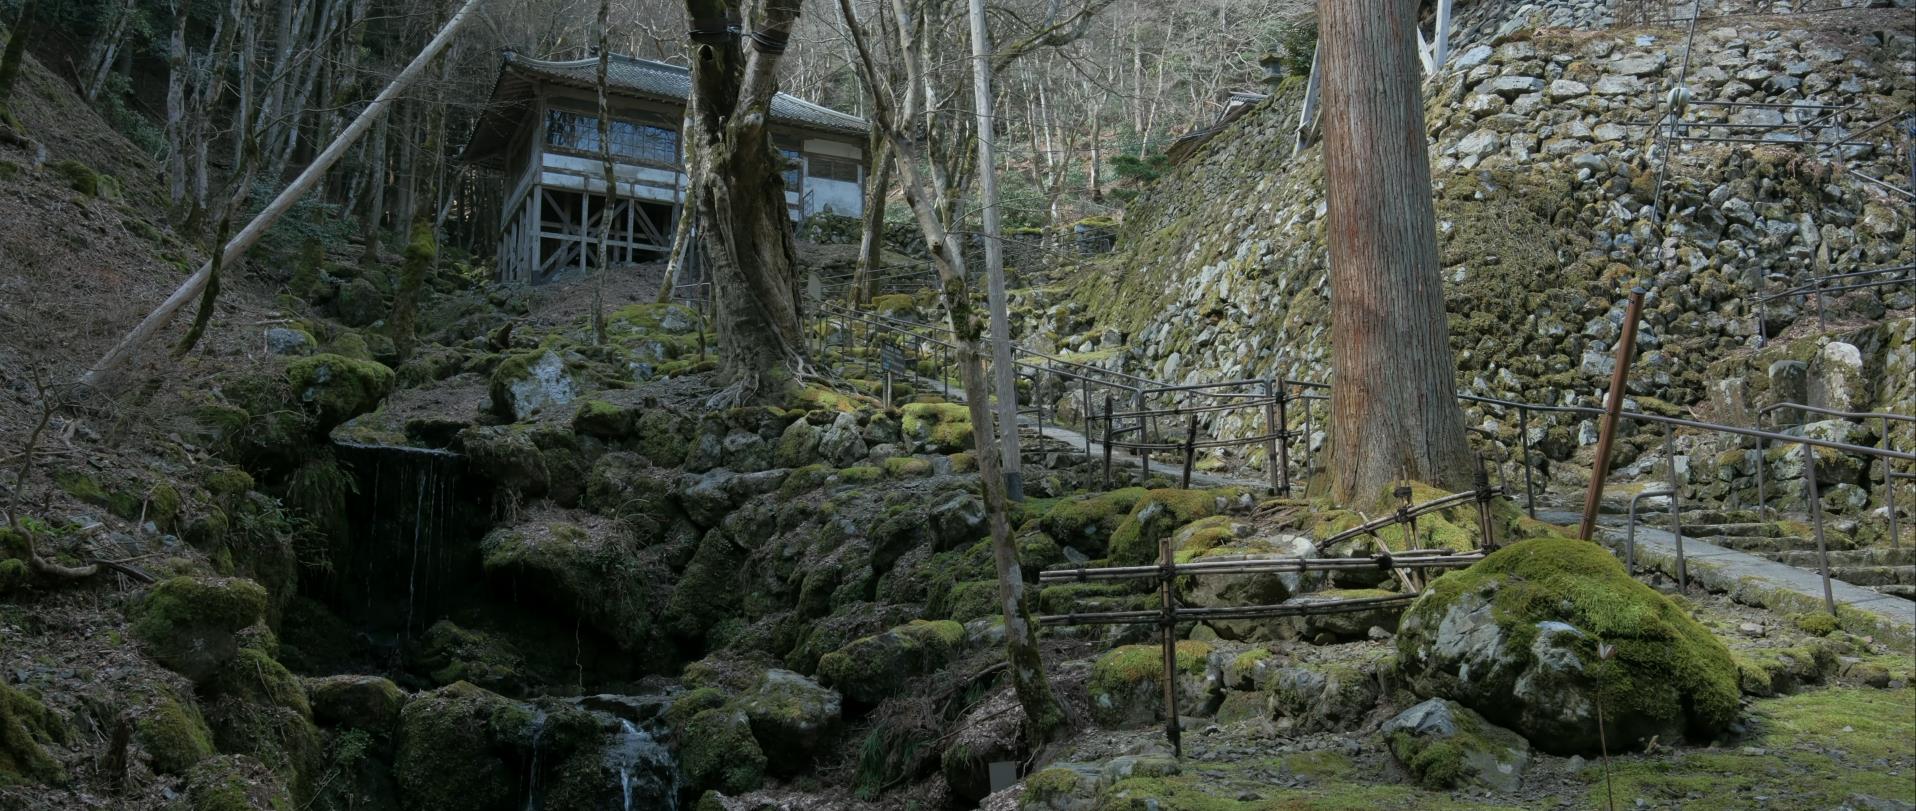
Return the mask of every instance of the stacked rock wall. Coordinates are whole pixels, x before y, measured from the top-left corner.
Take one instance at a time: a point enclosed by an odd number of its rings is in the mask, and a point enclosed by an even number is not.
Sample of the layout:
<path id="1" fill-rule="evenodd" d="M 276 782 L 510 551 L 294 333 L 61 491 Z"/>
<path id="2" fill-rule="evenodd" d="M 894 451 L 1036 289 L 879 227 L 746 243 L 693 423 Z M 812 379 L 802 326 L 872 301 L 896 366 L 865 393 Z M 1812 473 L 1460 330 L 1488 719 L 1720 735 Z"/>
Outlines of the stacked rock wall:
<path id="1" fill-rule="evenodd" d="M 1916 107 L 1916 38 L 1907 1 L 1898 6 L 1805 17 L 1726 17 L 1698 27 L 1686 81 L 1692 98 L 1785 106 L 1690 109 L 1689 120 L 1712 123 L 1803 123 L 1821 114 L 1801 104 L 1856 104 L 1838 128 L 1805 130 L 1830 146 L 1690 143 L 1672 153 L 1659 195 L 1651 124 L 1684 63 L 1684 30 L 1668 27 L 1587 30 L 1525 27 L 1539 21 L 1607 22 L 1596 8 L 1523 8 L 1495 28 L 1475 23 L 1445 69 L 1425 83 L 1440 250 L 1460 385 L 1471 393 L 1549 404 L 1596 405 L 1611 372 L 1627 286 L 1640 278 L 1649 288 L 1628 406 L 1679 414 L 1711 397 L 1712 364 L 1751 355 L 1769 337 L 1815 329 L 1815 308 L 1799 298 L 1759 307 L 1751 299 L 1816 276 L 1912 261 L 1916 240 L 1908 204 L 1845 173 L 1849 168 L 1908 185 L 1908 155 L 1881 129 L 1870 147 L 1833 144 L 1871 124 Z M 1291 156 L 1302 86 L 1285 86 L 1161 180 L 1127 212 L 1116 253 L 1092 272 L 1076 274 L 1067 300 L 1043 309 L 1023 326 L 1028 341 L 1082 360 L 1180 383 L 1272 376 L 1327 380 L 1330 361 L 1322 166 L 1316 146 Z M 1828 303 L 1832 321 L 1857 327 L 1904 317 L 1916 301 L 1916 285 L 1860 291 Z M 1569 459 L 1595 439 L 1591 421 L 1532 419 L 1531 441 L 1552 459 Z M 1503 445 L 1517 444 L 1513 416 L 1471 409 L 1471 419 Z M 1863 405 L 1912 411 L 1909 392 L 1884 385 Z M 1250 435 L 1262 429 L 1249 414 L 1208 427 L 1221 435 Z M 1658 202 L 1666 223 L 1660 244 L 1651 217 Z M 1736 129 L 1698 126 L 1693 133 L 1723 135 Z M 1652 442 L 1625 443 L 1626 461 Z"/>

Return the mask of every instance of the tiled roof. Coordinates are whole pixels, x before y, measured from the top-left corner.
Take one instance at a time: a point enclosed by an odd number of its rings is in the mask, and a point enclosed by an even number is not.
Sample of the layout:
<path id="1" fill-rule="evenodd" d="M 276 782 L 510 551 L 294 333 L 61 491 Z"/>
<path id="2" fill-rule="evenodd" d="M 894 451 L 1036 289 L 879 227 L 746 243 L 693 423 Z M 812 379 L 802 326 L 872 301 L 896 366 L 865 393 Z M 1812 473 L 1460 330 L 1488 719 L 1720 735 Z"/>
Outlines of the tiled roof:
<path id="1" fill-rule="evenodd" d="M 691 84 L 688 68 L 615 54 L 608 64 L 608 85 L 627 93 L 683 102 L 689 99 Z M 772 99 L 771 112 L 774 121 L 851 134 L 864 134 L 868 124 L 862 119 L 815 104 L 781 92 Z M 592 88 L 597 86 L 597 58 L 566 61 L 549 61 L 508 54 L 506 67 L 544 79 Z"/>

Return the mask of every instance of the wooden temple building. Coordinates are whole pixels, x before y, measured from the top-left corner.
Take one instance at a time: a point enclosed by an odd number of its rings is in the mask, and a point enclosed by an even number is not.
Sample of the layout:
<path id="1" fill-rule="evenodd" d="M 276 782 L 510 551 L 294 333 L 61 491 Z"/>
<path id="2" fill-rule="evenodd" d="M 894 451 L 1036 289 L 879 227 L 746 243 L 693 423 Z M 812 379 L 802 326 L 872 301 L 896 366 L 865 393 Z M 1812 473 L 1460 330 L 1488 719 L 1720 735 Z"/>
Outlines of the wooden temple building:
<path id="1" fill-rule="evenodd" d="M 597 118 L 597 58 L 549 62 L 507 52 L 490 98 L 464 150 L 465 163 L 502 173 L 505 187 L 498 240 L 498 276 L 504 282 L 541 283 L 569 270 L 591 268 L 607 206 Z M 688 187 L 679 135 L 691 86 L 688 68 L 614 54 L 607 70 L 612 147 L 618 184 L 607 261 L 614 266 L 657 259 L 671 248 L 672 231 Z M 787 203 L 794 222 L 823 212 L 860 216 L 868 161 L 864 153 L 867 125 L 864 120 L 780 92 L 772 101 L 774 144 L 792 163 L 785 177 Z"/>

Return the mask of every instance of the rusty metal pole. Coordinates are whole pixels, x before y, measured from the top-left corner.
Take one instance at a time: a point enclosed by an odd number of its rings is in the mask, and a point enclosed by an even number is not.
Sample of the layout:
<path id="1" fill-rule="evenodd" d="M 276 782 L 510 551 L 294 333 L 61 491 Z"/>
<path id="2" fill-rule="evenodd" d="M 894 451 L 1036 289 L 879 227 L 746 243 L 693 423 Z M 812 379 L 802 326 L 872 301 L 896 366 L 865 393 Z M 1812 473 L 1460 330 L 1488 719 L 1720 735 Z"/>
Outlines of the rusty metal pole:
<path id="1" fill-rule="evenodd" d="M 1634 346 L 1645 290 L 1639 282 L 1630 292 L 1621 336 L 1619 341 L 1611 383 L 1606 402 L 1603 426 L 1600 433 L 1584 507 L 1579 527 L 1578 538 L 1587 541 L 1592 539 L 1597 512 L 1609 469 L 1611 452 L 1620 417 L 1622 401 L 1630 363 L 1634 353 Z"/>
<path id="2" fill-rule="evenodd" d="M 1192 475 L 1195 457 L 1195 445 L 1198 428 L 1198 422 L 1197 415 L 1193 414 L 1189 418 L 1184 450 L 1184 461 L 1181 478 L 1181 489 L 1189 489 Z"/>
<path id="3" fill-rule="evenodd" d="M 1145 408 L 1145 395 L 1143 387 L 1135 387 L 1134 392 L 1134 410 L 1140 413 L 1137 426 L 1139 439 L 1138 444 L 1139 457 L 1142 464 L 1142 471 L 1140 481 L 1141 486 L 1149 487 L 1150 467 L 1150 461 L 1149 434 L 1145 417 L 1141 415 Z"/>
<path id="4" fill-rule="evenodd" d="M 1837 614 L 1837 608 L 1833 595 L 1818 483 L 1815 448 L 1804 444 L 1803 448 L 1805 456 L 1804 471 L 1806 485 L 1807 507 L 1812 520 L 1812 527 L 1818 553 L 1821 581 L 1827 609 L 1833 616 Z"/>
<path id="5" fill-rule="evenodd" d="M 1767 517 L 1769 511 L 1767 506 L 1765 473 L 1766 465 L 1767 439 L 1759 437 L 1757 441 L 1756 476 L 1758 507 L 1758 519 L 1762 520 Z"/>
<path id="6" fill-rule="evenodd" d="M 1888 517 L 1891 550 L 1900 550 L 1900 533 L 1895 490 L 1895 475 L 1889 456 L 1883 456 L 1882 461 L 1885 489 L 1884 502 Z M 1881 437 L 1882 448 L 1886 451 L 1891 451 L 1891 421 L 1887 416 L 1883 418 L 1883 429 Z"/>
<path id="7" fill-rule="evenodd" d="M 1275 414 L 1273 420 L 1272 405 L 1268 403 L 1266 408 L 1267 432 L 1273 435 L 1268 449 L 1275 452 L 1272 461 L 1274 466 L 1273 481 L 1274 492 L 1289 498 L 1291 491 L 1288 470 L 1289 451 L 1288 446 L 1288 418 L 1287 409 L 1288 391 L 1281 378 L 1276 378 L 1267 384 L 1267 394 L 1275 397 Z"/>
<path id="8" fill-rule="evenodd" d="M 1177 696 L 1177 674 L 1175 613 L 1173 597 L 1174 567 L 1169 536 L 1159 539 L 1160 552 L 1161 636 L 1163 652 L 1163 686 L 1167 736 L 1174 749 L 1174 756 L 1181 759 L 1181 734 Z"/>
<path id="9" fill-rule="evenodd" d="M 1524 475 L 1526 499 L 1526 509 L 1530 518 L 1536 519 L 1536 507 L 1533 486 L 1530 452 L 1528 442 L 1528 408 L 1519 406 L 1520 437 L 1521 460 Z"/>
<path id="10" fill-rule="evenodd" d="M 1107 394 L 1104 401 L 1103 424 L 1103 467 L 1102 490 L 1111 490 L 1112 455 L 1113 451 L 1113 421 L 1111 417 L 1113 406 L 1113 399 L 1111 395 Z"/>
<path id="11" fill-rule="evenodd" d="M 1677 480 L 1675 459 L 1676 453 L 1674 442 L 1675 426 L 1667 426 L 1665 438 L 1665 450 L 1670 480 L 1669 496 L 1670 502 L 1671 530 L 1674 536 L 1676 556 L 1677 578 L 1680 592 L 1687 593 L 1687 565 L 1684 552 L 1680 500 L 1680 484 Z"/>
<path id="12" fill-rule="evenodd" d="M 1484 465 L 1484 458 L 1479 454 L 1477 458 L 1478 466 L 1474 482 L 1476 490 L 1476 508 L 1480 533 L 1480 549 L 1486 551 L 1496 548 L 1489 505 L 1493 497 L 1489 477 Z"/>
<path id="13" fill-rule="evenodd" d="M 1091 431 L 1090 422 L 1092 410 L 1092 402 L 1089 377 L 1080 377 L 1083 409 L 1083 419 L 1085 446 L 1085 453 L 1088 460 L 1092 452 L 1090 435 Z"/>

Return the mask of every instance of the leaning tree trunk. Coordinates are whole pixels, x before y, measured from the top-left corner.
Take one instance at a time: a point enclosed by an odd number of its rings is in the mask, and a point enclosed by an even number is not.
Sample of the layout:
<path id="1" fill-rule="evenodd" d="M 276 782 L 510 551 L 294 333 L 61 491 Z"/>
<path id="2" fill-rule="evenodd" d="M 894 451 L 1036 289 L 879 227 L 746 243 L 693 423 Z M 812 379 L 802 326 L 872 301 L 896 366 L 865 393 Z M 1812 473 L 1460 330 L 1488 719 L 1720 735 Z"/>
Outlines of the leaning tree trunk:
<path id="1" fill-rule="evenodd" d="M 891 145 L 876 127 L 868 140 L 867 153 L 871 158 L 865 193 L 859 258 L 851 288 L 851 302 L 857 306 L 869 304 L 873 295 L 874 273 L 882 264 L 885 223 L 885 203 L 891 176 Z"/>
<path id="2" fill-rule="evenodd" d="M 698 153 L 693 161 L 699 237 L 715 290 L 717 330 L 721 355 L 720 377 L 735 397 L 781 396 L 802 363 L 803 337 L 799 319 L 794 238 L 785 200 L 782 157 L 773 149 L 768 131 L 770 102 L 775 92 L 775 69 L 799 10 L 799 0 L 769 0 L 761 9 L 749 56 L 728 19 L 728 4 L 720 0 L 685 0 L 691 24 L 692 97 L 687 148 Z"/>
<path id="3" fill-rule="evenodd" d="M 10 101 L 13 87 L 17 80 L 33 24 L 34 0 L 26 0 L 10 28 L 8 41 L 4 53 L 0 53 L 0 126 L 12 127 L 16 125 L 10 110 Z"/>
<path id="4" fill-rule="evenodd" d="M 1456 391 L 1436 242 L 1418 60 L 1414 40 L 1417 0 L 1362 2 L 1321 3 L 1319 24 L 1324 74 L 1324 161 L 1328 203 L 1333 367 L 1331 494 L 1341 502 L 1367 509 L 1385 501 L 1388 484 L 1405 476 L 1453 490 L 1470 488 L 1473 468 Z"/>

